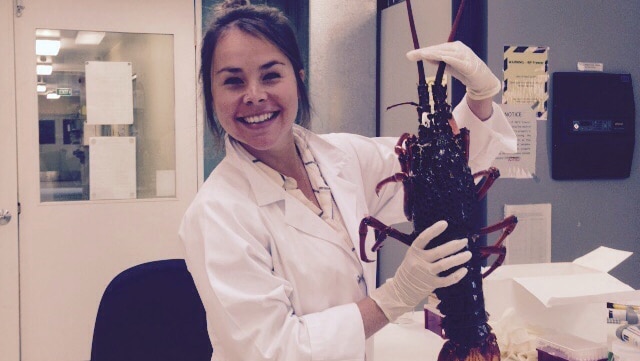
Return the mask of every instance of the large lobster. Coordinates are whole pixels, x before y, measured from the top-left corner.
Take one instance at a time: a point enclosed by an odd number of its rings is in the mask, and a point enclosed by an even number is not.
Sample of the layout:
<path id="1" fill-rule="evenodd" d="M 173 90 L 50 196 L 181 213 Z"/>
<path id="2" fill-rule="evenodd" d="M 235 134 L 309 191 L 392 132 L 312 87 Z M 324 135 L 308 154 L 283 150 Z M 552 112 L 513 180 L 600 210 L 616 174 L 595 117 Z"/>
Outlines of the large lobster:
<path id="1" fill-rule="evenodd" d="M 419 123 L 418 136 L 405 133 L 399 139 L 395 148 L 402 170 L 378 183 L 376 191 L 391 182 L 402 182 L 404 191 L 404 211 L 408 220 L 413 222 L 414 231 L 410 234 L 405 234 L 384 224 L 371 216 L 362 219 L 360 226 L 360 248 L 363 261 L 371 262 L 366 255 L 365 240 L 369 226 L 378 231 L 376 241 L 371 250 L 376 252 L 388 236 L 410 245 L 423 230 L 442 219 L 448 221 L 448 227 L 443 233 L 430 242 L 427 248 L 432 248 L 454 239 L 469 238 L 468 248 L 472 253 L 472 259 L 462 266 L 468 269 L 467 275 L 458 283 L 435 291 L 440 301 L 438 308 L 444 317 L 442 323 L 443 337 L 447 339 L 438 357 L 438 361 L 500 361 L 500 352 L 496 338 L 487 322 L 488 316 L 485 310 L 481 279 L 503 263 L 507 250 L 502 243 L 515 227 L 518 219 L 511 216 L 494 225 L 474 230 L 472 219 L 475 204 L 485 196 L 488 189 L 499 176 L 499 170 L 493 167 L 487 170 L 472 174 L 468 164 L 469 132 L 466 128 L 458 129 L 451 113 L 451 106 L 446 102 L 447 91 L 442 82 L 446 63 L 440 62 L 431 90 L 433 97 L 433 114 L 429 102 L 429 90 L 426 80 L 423 62 L 419 61 L 418 103 L 408 102 L 417 108 Z M 482 235 L 500 230 L 504 230 L 493 246 L 481 246 L 477 240 Z M 419 48 L 410 2 L 406 0 L 414 46 Z M 457 13 L 448 41 L 452 41 L 464 6 L 463 0 Z M 496 260 L 483 275 L 480 267 L 490 255 L 497 255 Z M 454 268 L 445 273 L 450 274 L 458 268 Z M 476 185 L 475 178 L 481 178 Z"/>

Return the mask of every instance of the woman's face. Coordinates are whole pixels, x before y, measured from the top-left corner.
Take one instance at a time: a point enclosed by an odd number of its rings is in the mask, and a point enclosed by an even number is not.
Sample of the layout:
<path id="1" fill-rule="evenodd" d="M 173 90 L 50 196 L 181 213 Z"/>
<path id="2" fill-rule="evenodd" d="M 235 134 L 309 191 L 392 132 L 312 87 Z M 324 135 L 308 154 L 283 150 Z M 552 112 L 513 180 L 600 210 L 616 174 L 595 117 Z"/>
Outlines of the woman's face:
<path id="1" fill-rule="evenodd" d="M 298 111 L 298 97 L 296 75 L 290 61 L 275 45 L 263 39 L 246 33 L 233 27 L 220 37 L 213 55 L 211 90 L 213 98 L 213 106 L 217 119 L 228 134 L 245 145 L 250 150 L 263 151 L 283 149 L 294 141 L 291 130 Z"/>

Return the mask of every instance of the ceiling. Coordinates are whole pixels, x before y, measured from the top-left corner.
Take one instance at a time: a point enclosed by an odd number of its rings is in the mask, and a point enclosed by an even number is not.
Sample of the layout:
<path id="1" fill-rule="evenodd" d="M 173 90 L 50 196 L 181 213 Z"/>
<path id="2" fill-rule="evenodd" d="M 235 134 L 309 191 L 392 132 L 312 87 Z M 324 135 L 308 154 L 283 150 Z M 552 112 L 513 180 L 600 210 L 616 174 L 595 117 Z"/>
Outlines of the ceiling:
<path id="1" fill-rule="evenodd" d="M 53 66 L 53 73 L 49 75 L 38 76 L 38 83 L 44 82 L 47 86 L 47 91 L 55 91 L 57 87 L 68 88 L 72 88 L 74 95 L 80 92 L 80 85 L 84 79 L 84 69 L 86 61 L 101 60 L 116 46 L 122 41 L 127 34 L 125 33 L 107 32 L 101 42 L 96 45 L 78 45 L 75 41 L 78 30 L 59 30 L 45 29 L 44 33 L 51 33 L 56 34 L 61 41 L 60 52 L 55 56 L 36 56 L 36 60 L 38 64 L 45 63 L 51 63 Z M 43 33 L 43 29 L 38 29 L 36 33 Z M 37 36 L 38 40 L 43 37 Z"/>

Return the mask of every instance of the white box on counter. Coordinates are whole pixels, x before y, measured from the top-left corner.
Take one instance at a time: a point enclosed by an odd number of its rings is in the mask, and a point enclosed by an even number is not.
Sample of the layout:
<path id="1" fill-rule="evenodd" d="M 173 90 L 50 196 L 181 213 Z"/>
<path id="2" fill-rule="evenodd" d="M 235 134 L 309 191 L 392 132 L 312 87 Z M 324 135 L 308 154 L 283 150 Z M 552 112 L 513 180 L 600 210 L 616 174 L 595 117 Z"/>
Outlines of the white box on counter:
<path id="1" fill-rule="evenodd" d="M 571 262 L 561 262 L 537 264 L 503 265 L 497 269 L 483 281 L 485 307 L 492 321 L 498 320 L 509 308 L 528 325 L 535 329 L 567 333 L 596 342 L 606 342 L 607 336 L 611 331 L 611 327 L 607 325 L 607 315 L 606 302 L 622 302 L 640 299 L 640 293 L 607 273 L 633 253 L 604 247 L 599 248 Z"/>

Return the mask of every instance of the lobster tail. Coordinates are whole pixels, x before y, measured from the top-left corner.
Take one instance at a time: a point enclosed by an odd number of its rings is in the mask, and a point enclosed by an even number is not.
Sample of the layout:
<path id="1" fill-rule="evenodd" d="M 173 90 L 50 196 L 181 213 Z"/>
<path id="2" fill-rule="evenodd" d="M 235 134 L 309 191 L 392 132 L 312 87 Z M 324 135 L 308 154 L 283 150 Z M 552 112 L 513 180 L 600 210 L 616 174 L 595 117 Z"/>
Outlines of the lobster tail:
<path id="1" fill-rule="evenodd" d="M 438 356 L 438 361 L 500 361 L 500 352 L 495 335 L 490 334 L 488 338 L 484 344 L 480 346 L 471 348 L 455 343 L 449 340 L 445 343 Z"/>

